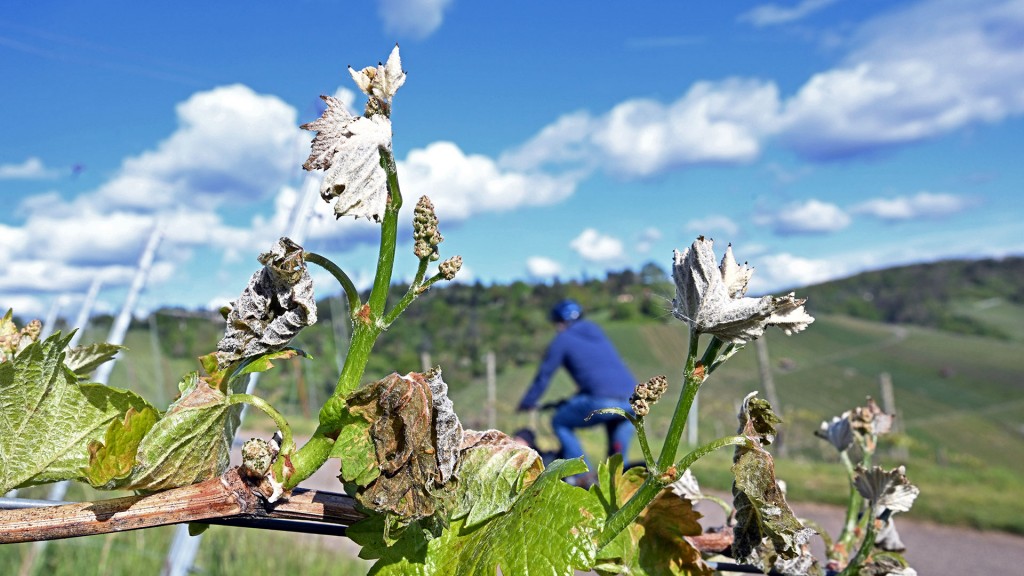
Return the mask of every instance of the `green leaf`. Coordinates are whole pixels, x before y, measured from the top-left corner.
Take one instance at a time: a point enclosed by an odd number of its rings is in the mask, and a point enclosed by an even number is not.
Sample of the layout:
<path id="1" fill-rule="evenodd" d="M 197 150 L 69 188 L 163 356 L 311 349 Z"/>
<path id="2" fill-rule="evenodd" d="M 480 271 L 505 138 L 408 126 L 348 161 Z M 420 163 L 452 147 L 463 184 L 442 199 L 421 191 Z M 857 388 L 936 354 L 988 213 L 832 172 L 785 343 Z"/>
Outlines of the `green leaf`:
<path id="1" fill-rule="evenodd" d="M 123 420 L 114 420 L 107 429 L 102 442 L 95 440 L 89 443 L 89 465 L 83 469 L 82 473 L 85 480 L 95 487 L 102 487 L 116 479 L 123 478 L 131 472 L 134 466 L 139 444 L 159 418 L 157 411 L 150 406 L 139 412 L 129 409 Z"/>
<path id="2" fill-rule="evenodd" d="M 560 478 L 587 471 L 586 465 L 579 459 L 556 461 L 522 492 L 510 510 L 474 527 L 468 527 L 464 520 L 455 520 L 437 538 L 429 539 L 418 523 L 410 526 L 392 548 L 387 548 L 380 533 L 383 520 L 377 516 L 351 527 L 349 537 L 364 546 L 360 556 L 364 558 L 380 558 L 369 573 L 382 575 L 455 576 L 494 576 L 500 568 L 501 574 L 547 574 L 571 576 L 575 569 L 587 570 L 593 564 L 596 551 L 595 537 L 603 523 L 603 513 L 596 497 L 590 493 L 562 482 Z"/>
<path id="3" fill-rule="evenodd" d="M 66 351 L 65 364 L 80 378 L 86 378 L 100 365 L 113 359 L 119 351 L 124 350 L 123 346 L 106 343 L 99 343 L 90 345 L 71 348 Z"/>
<path id="4" fill-rule="evenodd" d="M 77 375 L 65 365 L 65 349 L 72 336 L 56 334 L 44 341 L 31 344 L 14 357 L 0 363 L 0 460 L 0 492 L 5 492 L 15 487 L 78 478 L 89 459 L 89 442 L 102 438 L 111 422 L 123 418 L 130 408 L 140 412 L 152 407 L 135 393 L 98 384 L 79 384 Z"/>
<path id="5" fill-rule="evenodd" d="M 691 500 L 676 495 L 668 487 L 657 496 L 632 525 L 621 533 L 598 553 L 598 562 L 594 568 L 600 574 L 671 575 L 679 574 L 698 575 L 711 575 L 713 570 L 703 561 L 700 552 L 683 537 L 701 534 L 700 514 L 693 509 Z M 616 455 L 599 466 L 598 483 L 590 489 L 604 506 L 606 516 L 619 509 L 641 486 L 647 478 L 646 468 L 632 468 L 624 473 L 621 455 Z"/>
<path id="6" fill-rule="evenodd" d="M 465 517 L 465 526 L 471 528 L 496 515 L 508 511 L 513 505 L 518 494 L 543 472 L 543 463 L 539 454 L 532 449 L 519 443 L 503 433 L 493 430 L 484 432 L 466 431 L 460 461 L 460 482 L 452 518 L 457 519 Z"/>
<path id="7" fill-rule="evenodd" d="M 341 471 L 340 478 L 345 482 L 354 483 L 360 487 L 366 486 L 372 482 L 379 476 L 380 472 L 377 462 L 373 440 L 370 435 L 371 422 L 359 414 L 354 414 L 347 406 L 341 413 L 341 427 L 340 432 L 332 448 L 330 457 L 341 459 Z"/>
<path id="8" fill-rule="evenodd" d="M 179 387 L 184 390 L 182 395 L 153 426 L 139 444 L 135 467 L 128 476 L 117 480 L 112 488 L 156 490 L 172 488 L 200 482 L 223 473 L 229 465 L 230 448 L 238 425 L 241 405 L 228 405 L 226 395 L 210 385 L 196 373 L 187 375 Z"/>

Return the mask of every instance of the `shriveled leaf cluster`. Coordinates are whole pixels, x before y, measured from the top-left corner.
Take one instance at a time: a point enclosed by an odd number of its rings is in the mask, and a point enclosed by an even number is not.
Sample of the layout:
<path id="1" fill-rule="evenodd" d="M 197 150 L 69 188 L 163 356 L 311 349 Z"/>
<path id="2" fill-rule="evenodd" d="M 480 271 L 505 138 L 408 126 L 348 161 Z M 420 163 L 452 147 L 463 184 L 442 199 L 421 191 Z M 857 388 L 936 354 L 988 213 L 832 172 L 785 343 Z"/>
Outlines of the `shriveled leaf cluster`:
<path id="1" fill-rule="evenodd" d="M 352 480 L 372 481 L 358 494 L 358 500 L 366 507 L 379 513 L 391 515 L 403 524 L 433 515 L 453 489 L 451 482 L 458 464 L 458 451 L 462 441 L 463 431 L 447 397 L 447 389 L 438 372 L 426 375 L 414 373 L 404 376 L 394 374 L 357 390 L 347 399 L 351 414 L 362 417 L 369 425 L 365 429 L 358 425 L 351 433 L 354 444 L 365 447 L 372 444 L 379 476 L 367 469 L 369 463 L 357 459 L 355 466 L 345 463 L 344 456 L 351 450 L 342 448 L 336 455 L 343 458 L 343 477 Z"/>
<path id="2" fill-rule="evenodd" d="M 760 566 L 766 571 L 786 562 L 810 564 L 805 574 L 818 569 L 809 554 L 807 544 L 814 531 L 803 526 L 789 506 L 776 478 L 773 457 L 760 446 L 770 443 L 775 433 L 774 423 L 782 422 L 772 411 L 768 403 L 752 394 L 745 399 L 739 416 L 740 424 L 739 432 L 751 440 L 750 444 L 736 448 L 732 470 L 734 476 L 733 493 L 736 524 L 734 530 L 733 556 L 739 561 Z"/>
<path id="3" fill-rule="evenodd" d="M 281 238 L 269 251 L 260 255 L 259 262 L 265 266 L 252 276 L 248 285 L 237 300 L 231 303 L 231 309 L 227 316 L 225 335 L 217 346 L 218 368 L 223 369 L 240 359 L 256 357 L 283 349 L 301 329 L 316 322 L 317 311 L 312 280 L 304 261 L 302 247 L 287 238 Z"/>
<path id="4" fill-rule="evenodd" d="M 674 252 L 673 277 L 676 287 L 676 296 L 673 302 L 673 314 L 698 332 L 712 334 L 724 341 L 743 344 L 760 337 L 768 326 L 777 326 L 788 334 L 800 332 L 814 320 L 803 308 L 804 300 L 795 298 L 794 294 L 778 297 L 766 296 L 759 298 L 744 297 L 754 269 L 736 263 L 729 245 L 720 265 L 716 264 L 712 240 L 699 237 L 691 246 L 682 252 Z"/>
<path id="5" fill-rule="evenodd" d="M 390 119 L 384 115 L 376 114 L 369 117 L 355 116 L 349 113 L 343 102 L 333 96 L 320 96 L 328 106 L 321 117 L 313 122 L 302 125 L 303 129 L 318 132 L 312 143 L 311 154 L 302 167 L 307 170 L 326 170 L 320 189 L 321 196 L 325 202 L 334 201 L 334 212 L 337 218 L 346 215 L 380 221 L 386 207 L 388 196 L 387 175 L 381 164 L 381 150 L 390 151 L 392 135 Z"/>

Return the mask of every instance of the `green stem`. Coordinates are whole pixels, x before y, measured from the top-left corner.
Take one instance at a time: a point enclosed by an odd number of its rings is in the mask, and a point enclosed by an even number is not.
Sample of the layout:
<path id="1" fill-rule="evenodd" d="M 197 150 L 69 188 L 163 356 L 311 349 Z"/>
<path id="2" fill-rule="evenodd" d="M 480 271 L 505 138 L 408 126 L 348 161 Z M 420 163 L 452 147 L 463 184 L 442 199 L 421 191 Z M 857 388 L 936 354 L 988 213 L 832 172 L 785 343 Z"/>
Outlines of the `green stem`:
<path id="1" fill-rule="evenodd" d="M 348 275 L 336 264 L 329 259 L 319 254 L 311 252 L 305 252 L 304 255 L 305 260 L 321 267 L 326 270 L 339 281 L 346 294 L 348 299 L 350 316 L 355 314 L 361 306 L 358 291 Z"/>
<path id="2" fill-rule="evenodd" d="M 840 453 L 841 461 L 848 475 L 850 483 L 850 490 L 844 524 L 841 533 L 836 541 L 844 558 L 849 554 L 850 547 L 855 540 L 858 516 L 861 508 L 862 498 L 854 486 L 855 470 L 846 450 Z M 835 559 L 837 550 L 834 546 L 828 553 L 829 559 Z"/>
<path id="3" fill-rule="evenodd" d="M 643 417 L 637 417 L 632 421 L 637 432 L 637 436 L 644 458 L 646 464 L 651 473 L 657 475 L 658 473 L 656 463 L 650 448 Z"/>
<path id="4" fill-rule="evenodd" d="M 839 574 L 839 576 L 855 576 L 860 574 L 860 569 L 867 560 L 874 547 L 875 542 L 877 535 L 876 520 L 873 518 L 869 518 L 864 539 L 857 553 Z M 886 511 L 881 519 L 883 522 L 888 521 L 889 511 Z"/>
<path id="5" fill-rule="evenodd" d="M 420 260 L 417 272 L 405 295 L 386 315 L 383 322 L 385 326 L 390 326 L 413 301 L 422 293 L 423 289 L 422 283 L 429 263 L 429 258 L 422 258 Z"/>
<path id="6" fill-rule="evenodd" d="M 381 225 L 381 239 L 375 277 L 369 300 L 370 311 L 372 318 L 382 318 L 385 309 L 394 265 L 397 237 L 398 214 L 403 203 L 397 176 L 397 170 L 392 151 L 381 147 L 380 152 L 382 166 L 386 172 L 389 196 Z"/>
<path id="7" fill-rule="evenodd" d="M 227 396 L 227 405 L 248 404 L 260 410 L 269 416 L 275 423 L 282 434 L 282 438 L 281 453 L 290 453 L 294 448 L 294 443 L 291 429 L 285 417 L 272 406 L 262 398 L 249 394 L 238 393 Z"/>
<path id="8" fill-rule="evenodd" d="M 612 513 L 607 520 L 604 528 L 598 538 L 597 547 L 599 551 L 614 539 L 617 535 L 628 527 L 666 486 L 700 458 L 716 450 L 727 446 L 738 445 L 749 445 L 752 441 L 745 436 L 739 435 L 720 438 L 707 444 L 703 445 L 689 453 L 674 466 L 676 473 L 672 478 L 667 478 L 660 474 L 651 472 L 637 491 L 622 507 Z"/>
<path id="9" fill-rule="evenodd" d="M 697 351 L 699 337 L 696 331 L 691 328 L 689 338 L 689 344 L 684 376 L 684 386 L 676 406 L 657 465 L 657 470 L 666 470 L 674 461 L 690 409 L 696 396 L 703 378 L 696 375 Z"/>
<path id="10" fill-rule="evenodd" d="M 367 303 L 353 313 L 353 331 L 349 349 L 335 391 L 321 409 L 319 416 L 320 423 L 310 440 L 292 455 L 290 459 L 279 458 L 273 469 L 274 476 L 282 482 L 288 490 L 310 476 L 323 465 L 329 457 L 340 428 L 342 412 L 345 408 L 345 398 L 359 386 L 376 340 L 385 327 L 381 321 L 386 307 L 394 265 L 397 240 L 398 217 L 402 201 L 393 154 L 389 149 L 380 148 L 380 163 L 386 174 L 389 196 L 381 224 L 381 236 L 376 273 Z"/>

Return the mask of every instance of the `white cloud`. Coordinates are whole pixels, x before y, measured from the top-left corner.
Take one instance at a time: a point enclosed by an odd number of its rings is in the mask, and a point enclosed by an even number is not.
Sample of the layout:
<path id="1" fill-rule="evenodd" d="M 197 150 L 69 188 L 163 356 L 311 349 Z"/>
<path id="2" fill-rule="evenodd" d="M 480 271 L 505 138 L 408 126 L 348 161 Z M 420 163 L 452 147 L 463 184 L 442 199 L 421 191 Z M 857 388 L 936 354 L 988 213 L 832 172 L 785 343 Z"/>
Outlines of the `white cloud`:
<path id="1" fill-rule="evenodd" d="M 843 66 L 813 76 L 785 106 L 782 139 L 806 157 L 825 159 L 852 155 L 933 137 L 975 122 L 992 122 L 1024 112 L 1024 46 L 1019 40 L 1024 31 L 1024 2 L 950 0 L 919 3 L 901 11 L 889 13 L 863 26 L 855 36 L 857 48 L 848 56 Z"/>
<path id="2" fill-rule="evenodd" d="M 970 203 L 967 199 L 953 194 L 921 192 L 915 195 L 890 198 L 874 198 L 859 204 L 850 210 L 855 213 L 869 215 L 884 220 L 892 221 L 942 217 L 959 212 L 968 207 Z"/>
<path id="3" fill-rule="evenodd" d="M 435 32 L 443 22 L 444 13 L 450 6 L 453 0 L 379 0 L 379 13 L 384 21 L 387 32 L 411 37 L 417 39 L 423 39 Z"/>
<path id="4" fill-rule="evenodd" d="M 722 232 L 728 237 L 735 237 L 739 232 L 739 227 L 733 220 L 726 216 L 722 215 L 711 215 L 702 218 L 692 219 L 686 224 L 686 230 L 692 232 L 711 237 L 716 232 Z"/>
<path id="5" fill-rule="evenodd" d="M 411 206 L 422 194 L 430 197 L 441 220 L 460 221 L 480 212 L 505 211 L 525 206 L 540 206 L 554 204 L 570 196 L 575 191 L 576 179 L 571 176 L 553 176 L 532 172 L 504 170 L 494 161 L 486 156 L 465 154 L 456 144 L 449 142 L 435 142 L 424 148 L 411 151 L 405 160 L 398 163 L 403 196 Z"/>
<path id="6" fill-rule="evenodd" d="M 781 98 L 776 83 L 738 77 L 718 82 L 697 82 L 675 102 L 665 103 L 647 99 L 627 99 L 600 115 L 578 112 L 561 117 L 520 146 L 502 155 L 502 164 L 516 169 L 569 165 L 585 172 L 601 169 L 624 178 L 649 177 L 693 164 L 746 162 L 758 158 L 768 139 L 776 139 L 812 161 L 854 156 L 939 136 L 976 122 L 993 122 L 1024 113 L 1024 30 L 1024 0 L 935 0 L 884 13 L 853 32 L 850 52 L 838 67 L 813 75 L 791 97 Z M 824 7 L 829 2 L 810 0 L 786 10 L 775 6 L 772 13 L 762 12 L 759 22 L 792 20 Z"/>
<path id="7" fill-rule="evenodd" d="M 851 273 L 850 267 L 843 263 L 834 260 L 812 259 L 797 256 L 787 253 L 760 256 L 755 264 L 755 272 L 750 283 L 750 294 L 773 293 L 778 291 L 810 285 L 845 276 Z"/>
<path id="8" fill-rule="evenodd" d="M 11 179 L 43 179 L 54 178 L 56 174 L 55 170 L 46 168 L 41 159 L 37 157 L 30 157 L 20 164 L 0 164 L 0 180 Z"/>
<path id="9" fill-rule="evenodd" d="M 776 233 L 785 235 L 796 234 L 820 234 L 834 232 L 844 228 L 850 224 L 851 218 L 840 208 L 832 204 L 813 199 L 800 203 L 795 203 L 784 207 L 773 213 L 761 214 L 755 219 L 759 224 L 771 226 Z"/>
<path id="10" fill-rule="evenodd" d="M 570 246 L 584 259 L 591 262 L 607 262 L 621 259 L 624 254 L 623 243 L 615 237 L 599 233 L 596 229 L 588 228 L 570 242 Z"/>
<path id="11" fill-rule="evenodd" d="M 633 99 L 618 104 L 607 113 L 596 118 L 582 112 L 564 116 L 540 132 L 525 144 L 502 156 L 502 164 L 523 169 L 549 164 L 577 163 L 584 172 L 600 167 L 615 175 L 627 178 L 648 177 L 672 168 L 693 164 L 746 162 L 760 154 L 760 138 L 773 130 L 779 107 L 778 91 L 774 85 L 752 80 L 731 79 L 721 82 L 698 82 L 681 98 L 668 105 L 649 99 Z"/>
<path id="12" fill-rule="evenodd" d="M 295 109 L 274 96 L 259 95 L 244 85 L 232 85 L 197 93 L 176 107 L 180 127 L 154 149 L 125 160 L 117 176 L 98 190 L 92 200 L 107 208 L 119 207 L 151 211 L 174 206 L 187 206 L 210 209 L 229 201 L 251 202 L 268 197 L 284 183 L 303 159 L 303 148 L 308 147 L 309 135 L 299 129 Z"/>
<path id="13" fill-rule="evenodd" d="M 528 275 L 534 279 L 550 279 L 561 275 L 563 271 L 561 264 L 549 258 L 540 256 L 534 256 L 527 259 L 526 266 Z"/>
<path id="14" fill-rule="evenodd" d="M 793 22 L 804 18 L 834 3 L 837 0 L 803 0 L 796 5 L 791 7 L 782 6 L 775 4 L 766 4 L 757 6 L 739 16 L 739 20 L 748 22 L 757 27 L 763 27 Z"/>

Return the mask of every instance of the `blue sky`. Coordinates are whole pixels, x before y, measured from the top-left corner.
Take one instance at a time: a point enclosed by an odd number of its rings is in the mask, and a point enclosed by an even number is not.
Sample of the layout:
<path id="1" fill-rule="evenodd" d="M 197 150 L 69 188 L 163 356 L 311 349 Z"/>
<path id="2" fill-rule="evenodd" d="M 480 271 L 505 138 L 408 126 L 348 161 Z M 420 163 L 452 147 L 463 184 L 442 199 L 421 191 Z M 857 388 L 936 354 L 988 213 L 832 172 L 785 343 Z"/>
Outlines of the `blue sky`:
<path id="1" fill-rule="evenodd" d="M 787 0 L 776 2 L 651 2 L 639 3 L 425 0 L 175 3 L 14 1 L 0 15 L 0 308 L 42 316 L 57 300 L 72 318 L 94 277 L 104 279 L 98 310 L 117 310 L 146 239 L 159 219 L 165 234 L 140 308 L 217 306 L 238 295 L 257 266 L 256 256 L 284 232 L 308 176 L 301 169 L 312 134 L 297 127 L 319 116 L 321 94 L 334 94 L 361 111 L 363 102 L 346 69 L 377 64 L 399 43 L 408 79 L 394 100 L 394 147 L 407 206 L 423 193 L 433 198 L 445 237 L 441 256 L 463 255 L 465 282 L 591 277 L 653 261 L 669 269 L 673 250 L 708 235 L 756 267 L 751 293 L 774 291 L 901 263 L 1024 254 L 1024 161 L 1024 1 Z M 305 247 L 329 255 L 364 285 L 375 261 L 375 226 L 333 216 L 320 200 L 305 233 Z M 409 277 L 415 268 L 407 231 L 396 276 Z M 338 293 L 326 280 L 320 294 Z"/>

